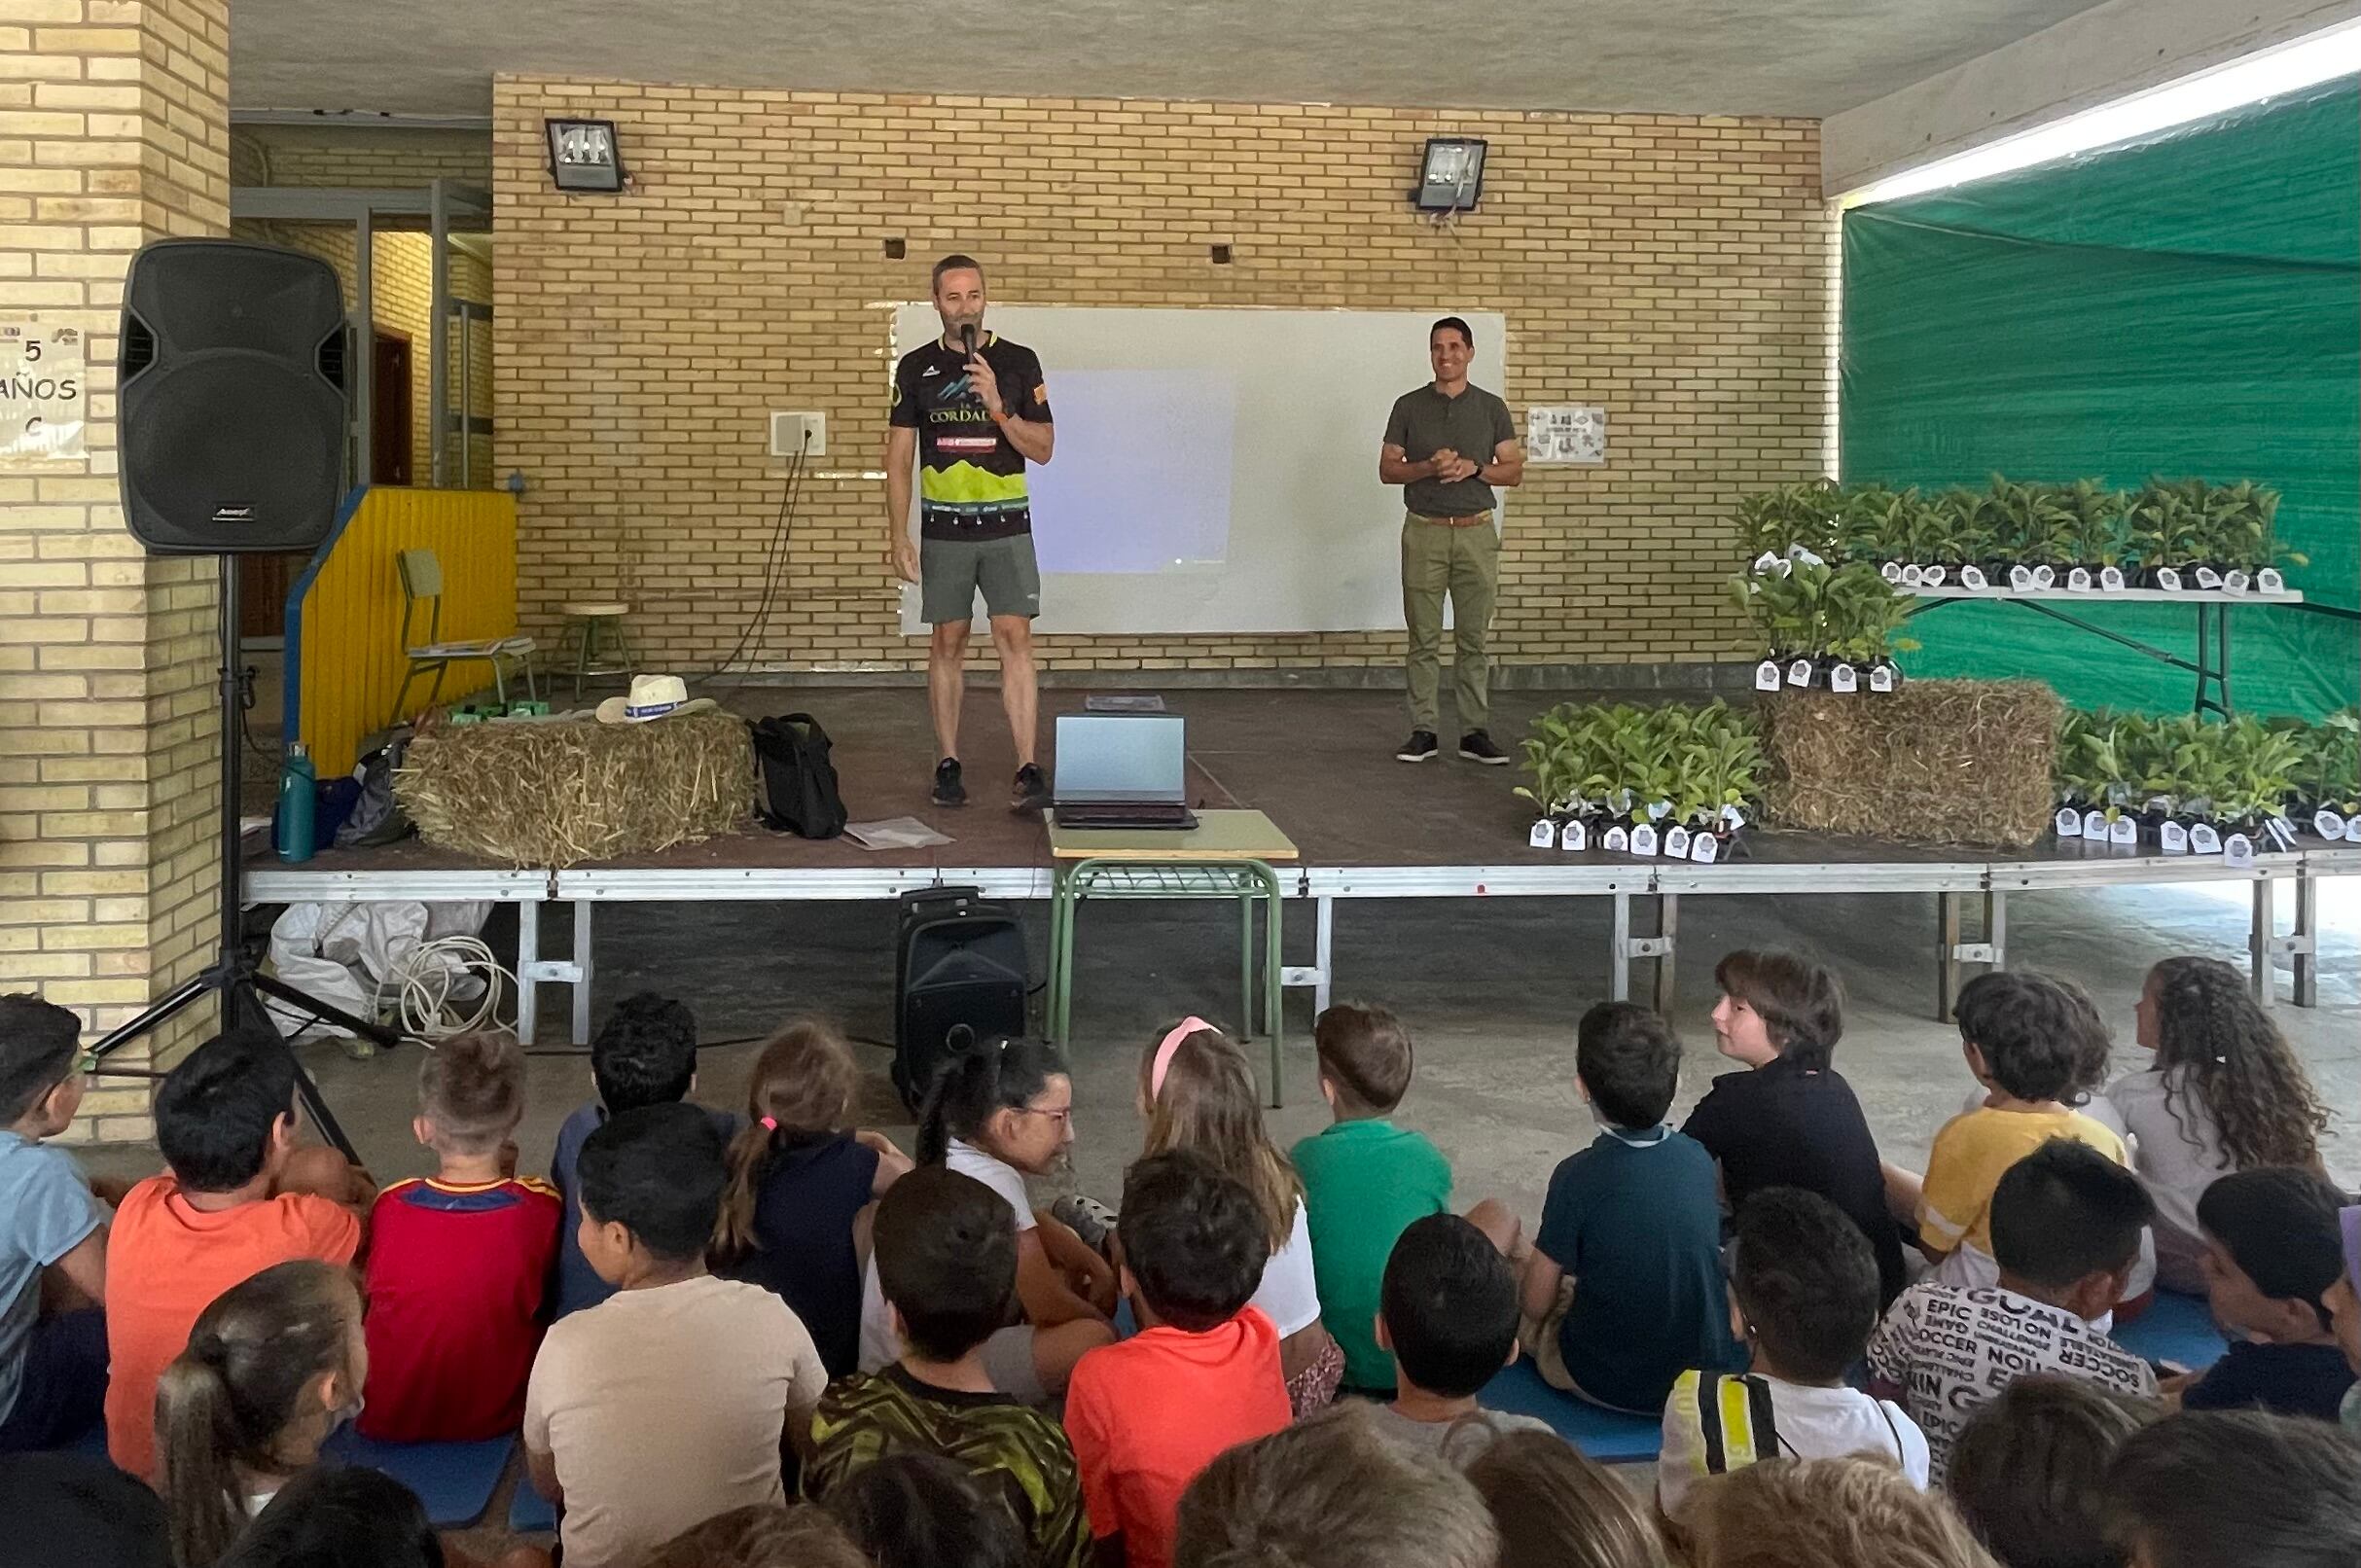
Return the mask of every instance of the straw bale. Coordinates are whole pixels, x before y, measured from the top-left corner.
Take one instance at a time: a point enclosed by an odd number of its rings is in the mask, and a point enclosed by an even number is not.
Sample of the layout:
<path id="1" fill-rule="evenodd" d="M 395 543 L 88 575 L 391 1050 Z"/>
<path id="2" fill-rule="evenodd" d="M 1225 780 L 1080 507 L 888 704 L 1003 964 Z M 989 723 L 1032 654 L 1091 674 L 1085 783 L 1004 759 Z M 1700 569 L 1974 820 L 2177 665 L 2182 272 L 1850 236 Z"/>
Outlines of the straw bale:
<path id="1" fill-rule="evenodd" d="M 583 718 L 438 727 L 421 732 L 411 745 L 395 781 L 397 799 L 429 843 L 524 868 L 554 869 L 625 855 L 644 854 L 732 832 L 745 825 L 753 807 L 754 778 L 750 737 L 743 719 L 719 712 L 685 715 L 640 724 L 604 725 Z"/>
<path id="2" fill-rule="evenodd" d="M 1910 841 L 2009 847 L 2031 845 L 2051 825 L 2055 736 L 2063 706 L 2047 685 L 2028 681 L 1916 680 L 1888 695 L 1781 692 L 1758 702 L 1767 764 L 1766 815 L 1771 825 Z"/>

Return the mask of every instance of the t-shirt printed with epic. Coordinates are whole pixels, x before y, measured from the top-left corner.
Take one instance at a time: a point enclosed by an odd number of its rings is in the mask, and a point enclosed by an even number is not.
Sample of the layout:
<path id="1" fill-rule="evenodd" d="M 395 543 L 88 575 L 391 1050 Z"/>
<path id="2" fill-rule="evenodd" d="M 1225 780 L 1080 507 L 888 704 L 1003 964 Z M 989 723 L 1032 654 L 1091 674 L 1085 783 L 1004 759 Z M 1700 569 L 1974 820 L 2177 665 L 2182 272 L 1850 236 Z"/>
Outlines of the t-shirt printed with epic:
<path id="1" fill-rule="evenodd" d="M 350 1265 L 362 1242 L 363 1224 L 351 1210 L 314 1194 L 289 1194 L 208 1212 L 192 1207 L 174 1176 L 165 1174 L 144 1180 L 130 1190 L 118 1209 L 109 1237 L 107 1308 L 110 1376 L 105 1405 L 110 1455 L 121 1469 L 144 1479 L 154 1479 L 154 1402 L 161 1373 L 186 1347 L 197 1319 L 218 1296 L 266 1268 L 300 1258 Z"/>
<path id="2" fill-rule="evenodd" d="M 1873 1381 L 1901 1392 L 1904 1407 L 1927 1438 L 1933 1479 L 1940 1481 L 1947 1473 L 1950 1449 L 1976 1409 L 2015 1379 L 2037 1372 L 2078 1376 L 2131 1395 L 2155 1396 L 2158 1384 L 2149 1364 L 2094 1327 L 2063 1309 L 1997 1286 L 1961 1287 L 1924 1281 L 1908 1289 L 1894 1303 L 1868 1344 L 1868 1362 Z"/>
<path id="3" fill-rule="evenodd" d="M 918 431 L 921 535 L 930 539 L 981 541 L 1017 536 L 1031 531 L 1024 458 L 992 418 L 974 385 L 966 355 L 938 338 L 903 356 L 895 370 L 890 423 Z M 979 350 L 993 372 L 1007 413 L 1033 423 L 1053 422 L 1041 364 L 1034 351 L 986 332 Z"/>
<path id="4" fill-rule="evenodd" d="M 486 1184 L 448 1184 L 433 1179 L 405 1180 L 382 1191 L 372 1211 L 372 1244 L 366 1271 L 369 1375 L 359 1428 L 367 1437 L 391 1442 L 471 1442 L 515 1432 L 521 1418 L 526 1381 L 538 1344 L 562 1204 L 554 1185 L 523 1177 Z"/>

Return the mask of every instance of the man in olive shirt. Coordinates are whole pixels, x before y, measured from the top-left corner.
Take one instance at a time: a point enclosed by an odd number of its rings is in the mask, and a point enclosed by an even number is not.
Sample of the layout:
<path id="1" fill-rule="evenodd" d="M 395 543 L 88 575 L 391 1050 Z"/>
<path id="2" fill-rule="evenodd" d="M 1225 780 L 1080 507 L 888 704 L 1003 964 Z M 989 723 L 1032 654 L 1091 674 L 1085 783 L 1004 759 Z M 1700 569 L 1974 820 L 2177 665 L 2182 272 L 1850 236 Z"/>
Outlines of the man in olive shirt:
<path id="1" fill-rule="evenodd" d="M 1499 541 L 1493 518 L 1494 487 L 1519 485 L 1524 459 L 1509 409 L 1500 396 L 1471 385 L 1466 377 L 1473 350 L 1471 328 L 1454 315 L 1435 322 L 1428 337 L 1434 382 L 1398 398 L 1386 426 L 1379 463 L 1380 481 L 1406 486 L 1401 570 L 1409 643 L 1406 669 L 1413 731 L 1396 755 L 1402 762 L 1422 763 L 1438 754 L 1438 666 L 1447 593 L 1454 621 L 1454 692 L 1462 759 L 1495 766 L 1510 760 L 1489 738 L 1486 637 L 1494 604 Z"/>

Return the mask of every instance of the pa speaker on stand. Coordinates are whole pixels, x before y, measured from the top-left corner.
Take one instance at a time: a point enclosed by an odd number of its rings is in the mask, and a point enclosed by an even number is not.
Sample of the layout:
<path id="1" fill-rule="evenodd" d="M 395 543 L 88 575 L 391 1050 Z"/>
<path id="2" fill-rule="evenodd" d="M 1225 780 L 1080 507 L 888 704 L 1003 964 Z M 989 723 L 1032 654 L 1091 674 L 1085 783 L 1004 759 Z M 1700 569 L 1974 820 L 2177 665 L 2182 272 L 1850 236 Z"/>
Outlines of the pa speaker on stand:
<path id="1" fill-rule="evenodd" d="M 91 1053 L 102 1059 L 214 993 L 222 997 L 221 1028 L 265 1031 L 283 1042 L 264 999 L 389 1048 L 403 1038 L 394 1031 L 339 1010 L 257 970 L 241 945 L 241 712 L 247 697 L 239 652 L 239 554 L 312 551 L 328 539 L 345 484 L 348 352 L 346 320 L 337 274 L 325 261 L 294 250 L 224 239 L 172 239 L 149 244 L 134 257 L 125 282 L 118 378 L 122 501 L 129 532 L 154 554 L 216 556 L 220 587 L 221 882 L 216 954 L 205 970 L 96 1043 Z M 316 1127 L 350 1158 L 353 1148 L 299 1059 L 295 1064 L 299 1097 Z"/>

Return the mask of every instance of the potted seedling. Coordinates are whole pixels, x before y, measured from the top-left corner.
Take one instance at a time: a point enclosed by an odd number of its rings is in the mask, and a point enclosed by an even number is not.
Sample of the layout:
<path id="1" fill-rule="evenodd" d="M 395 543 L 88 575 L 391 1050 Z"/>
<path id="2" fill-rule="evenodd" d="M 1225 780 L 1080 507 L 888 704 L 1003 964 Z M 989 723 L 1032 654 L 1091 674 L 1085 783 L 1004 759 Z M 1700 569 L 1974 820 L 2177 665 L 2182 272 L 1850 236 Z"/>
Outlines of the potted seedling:
<path id="1" fill-rule="evenodd" d="M 1896 635 L 1911 610 L 1911 600 L 1864 564 L 1844 568 L 1831 575 L 1823 599 L 1824 650 L 1828 657 L 1825 678 L 1831 691 L 1892 692 L 1902 678 L 1890 656 L 1895 651 L 1913 651 L 1919 645 Z"/>
<path id="2" fill-rule="evenodd" d="M 2071 565 L 2074 517 L 2053 486 L 2013 481 L 1995 474 L 1981 508 L 1997 541 L 1997 553 L 2008 561 L 2008 586 L 2019 591 L 2055 587 Z"/>
<path id="3" fill-rule="evenodd" d="M 2198 569 L 2211 552 L 2207 485 L 2202 480 L 2165 481 L 2152 479 L 2132 502 L 2130 536 L 2141 563 L 2139 586 L 2176 591 L 2199 587 Z"/>
<path id="4" fill-rule="evenodd" d="M 2323 839 L 2361 841 L 2361 706 L 2331 713 L 2315 725 L 2296 725 L 2294 733 L 2302 752 L 2289 803 L 2294 818 Z"/>
<path id="5" fill-rule="evenodd" d="M 1825 563 L 1796 562 L 1783 574 L 1742 576 L 1733 582 L 1734 596 L 1753 626 L 1769 657 L 1757 667 L 1756 689 L 1773 692 L 1787 685 L 1806 687 L 1826 680 L 1813 660 L 1825 639 L 1824 623 L 1826 594 L 1833 573 Z M 1877 569 L 1863 567 L 1873 578 Z"/>
<path id="6" fill-rule="evenodd" d="M 2126 588 L 2124 528 L 2128 502 L 2124 496 L 2093 479 L 2083 479 L 2059 492 L 2057 500 L 2069 518 L 2067 525 L 2069 563 L 2065 587 L 2077 590 L 2119 591 Z"/>

